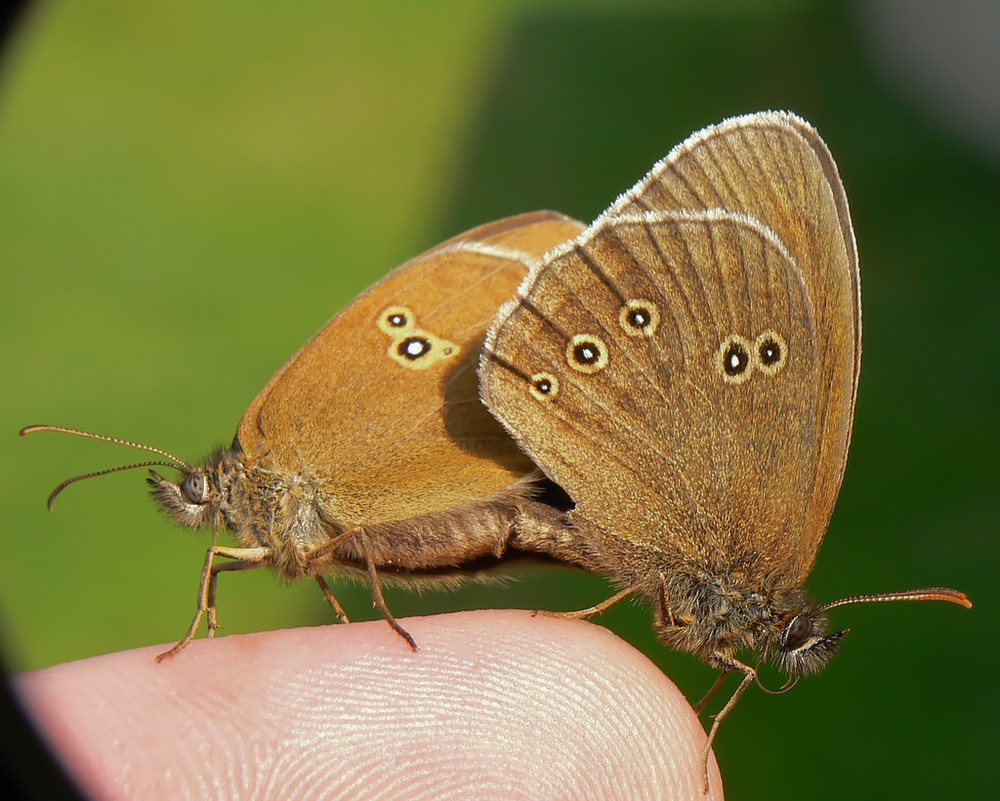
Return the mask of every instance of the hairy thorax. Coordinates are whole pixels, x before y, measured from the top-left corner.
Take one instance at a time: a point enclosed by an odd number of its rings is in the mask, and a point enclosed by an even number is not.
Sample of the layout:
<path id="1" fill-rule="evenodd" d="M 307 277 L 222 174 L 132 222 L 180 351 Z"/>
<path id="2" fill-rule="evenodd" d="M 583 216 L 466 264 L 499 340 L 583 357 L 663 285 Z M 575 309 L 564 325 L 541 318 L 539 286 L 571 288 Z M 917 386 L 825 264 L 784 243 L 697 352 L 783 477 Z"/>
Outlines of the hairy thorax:
<path id="1" fill-rule="evenodd" d="M 329 540 L 330 532 L 320 516 L 320 480 L 305 472 L 284 472 L 259 466 L 245 467 L 237 458 L 219 463 L 218 478 L 220 498 L 220 510 L 229 528 L 243 547 L 267 547 L 272 549 L 275 569 L 289 577 L 297 577 L 306 570 L 306 554 Z"/>
<path id="2" fill-rule="evenodd" d="M 670 572 L 661 574 L 656 626 L 660 638 L 665 644 L 694 653 L 718 667 L 726 666 L 719 657 L 731 657 L 738 651 L 754 651 L 765 657 L 779 646 L 781 633 L 790 618 L 806 609 L 808 605 L 802 590 L 781 588 L 766 580 L 750 581 L 751 573 L 737 568 L 709 571 L 689 564 L 676 567 Z"/>

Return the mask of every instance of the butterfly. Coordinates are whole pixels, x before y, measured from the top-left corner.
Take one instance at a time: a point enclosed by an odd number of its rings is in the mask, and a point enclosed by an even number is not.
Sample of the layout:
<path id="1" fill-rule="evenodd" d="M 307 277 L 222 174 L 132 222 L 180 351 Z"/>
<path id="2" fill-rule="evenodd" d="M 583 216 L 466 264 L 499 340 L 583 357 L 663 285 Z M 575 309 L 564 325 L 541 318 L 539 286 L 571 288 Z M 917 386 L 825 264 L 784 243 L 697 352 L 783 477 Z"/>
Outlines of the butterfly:
<path id="1" fill-rule="evenodd" d="M 60 484 L 49 497 L 49 506 L 66 486 L 81 479 L 137 467 L 166 466 L 181 471 L 176 481 L 152 471 L 148 480 L 157 504 L 180 525 L 232 532 L 237 546 L 213 544 L 207 551 L 199 585 L 197 611 L 184 637 L 160 659 L 186 648 L 206 616 L 209 637 L 217 631 L 217 581 L 220 573 L 267 567 L 289 580 L 311 575 L 342 622 L 349 619 L 323 576 L 343 574 L 367 576 L 375 603 L 391 626 L 415 649 L 417 644 L 388 610 L 382 590 L 382 577 L 409 583 L 449 583 L 480 575 L 505 550 L 520 505 L 539 493 L 539 473 L 479 402 L 476 369 L 484 334 L 497 309 L 547 250 L 580 232 L 584 225 L 555 212 L 534 212 L 486 224 L 451 239 L 403 265 L 369 288 L 325 325 L 273 377 L 247 409 L 230 447 L 218 449 L 201 464 L 191 465 L 156 447 L 59 426 L 28 426 L 21 434 L 49 429 L 100 439 L 153 452 L 161 458 L 74 477 Z"/>
<path id="2" fill-rule="evenodd" d="M 607 601 L 570 615 L 589 616 L 630 595 L 646 596 L 654 605 L 656 634 L 667 645 L 695 654 L 717 669 L 742 674 L 742 682 L 714 719 L 705 748 L 705 762 L 720 724 L 758 674 L 742 652 L 773 659 L 791 677 L 818 672 L 835 652 L 846 630 L 827 633 L 827 611 L 837 606 L 869 601 L 936 599 L 972 606 L 964 594 L 945 588 L 854 596 L 821 605 L 811 603 L 804 587 L 836 502 L 848 457 L 861 356 L 861 306 L 857 251 L 846 197 L 834 159 L 813 126 L 791 113 L 763 112 L 733 118 L 699 131 L 675 148 L 580 235 L 551 252 L 500 310 L 485 342 L 480 369 L 482 399 L 523 450 L 575 503 L 568 513 L 535 505 L 517 526 L 516 547 L 546 553 L 611 578 L 621 590 Z"/>

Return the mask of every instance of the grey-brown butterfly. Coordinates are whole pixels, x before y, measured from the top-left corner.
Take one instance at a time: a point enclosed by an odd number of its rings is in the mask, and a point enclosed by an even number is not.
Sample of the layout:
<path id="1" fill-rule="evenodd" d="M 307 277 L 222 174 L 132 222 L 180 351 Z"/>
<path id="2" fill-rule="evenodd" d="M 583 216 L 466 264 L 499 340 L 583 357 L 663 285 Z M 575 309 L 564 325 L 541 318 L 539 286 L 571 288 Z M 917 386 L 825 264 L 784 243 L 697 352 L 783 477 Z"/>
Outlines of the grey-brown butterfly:
<path id="1" fill-rule="evenodd" d="M 451 239 L 396 269 L 348 305 L 286 362 L 248 407 L 231 447 L 217 450 L 203 465 L 190 465 L 159 449 L 111 437 L 54 426 L 28 426 L 21 434 L 51 429 L 106 440 L 154 452 L 163 459 L 101 471 L 63 481 L 50 496 L 48 505 L 71 482 L 114 471 L 162 464 L 182 471 L 176 482 L 154 472 L 149 481 L 158 504 L 181 525 L 232 531 L 239 546 L 213 545 L 208 549 L 199 588 L 197 612 L 186 635 L 162 659 L 186 647 L 207 615 L 209 637 L 217 631 L 216 588 L 219 572 L 267 566 L 289 580 L 312 575 L 342 621 L 348 619 L 323 577 L 345 573 L 369 577 L 375 603 L 392 626 L 415 648 L 415 643 L 388 611 L 381 589 L 381 576 L 407 583 L 445 583 L 479 575 L 505 550 L 521 505 L 535 503 L 540 476 L 479 401 L 476 368 L 483 336 L 497 309 L 547 250 L 579 233 L 584 225 L 555 212 L 534 212 L 486 224 Z"/>
<path id="2" fill-rule="evenodd" d="M 807 122 L 789 113 L 765 112 L 736 117 L 696 133 L 678 146 L 577 238 L 556 250 L 525 279 L 516 297 L 502 308 L 487 338 L 480 370 L 482 399 L 534 461 L 569 494 L 576 506 L 564 516 L 536 505 L 520 527 L 519 547 L 542 551 L 612 578 L 621 591 L 605 602 L 571 615 L 588 616 L 631 594 L 645 595 L 655 606 L 655 627 L 662 642 L 697 655 L 724 673 L 738 670 L 744 679 L 715 718 L 705 748 L 705 764 L 719 725 L 758 673 L 740 652 L 771 658 L 792 678 L 821 670 L 847 630 L 827 633 L 826 612 L 836 606 L 869 601 L 936 599 L 971 606 L 964 594 L 943 587 L 854 597 L 814 606 L 803 589 L 841 487 L 850 440 L 861 355 L 861 310 L 855 236 L 838 170 L 824 142 Z"/>

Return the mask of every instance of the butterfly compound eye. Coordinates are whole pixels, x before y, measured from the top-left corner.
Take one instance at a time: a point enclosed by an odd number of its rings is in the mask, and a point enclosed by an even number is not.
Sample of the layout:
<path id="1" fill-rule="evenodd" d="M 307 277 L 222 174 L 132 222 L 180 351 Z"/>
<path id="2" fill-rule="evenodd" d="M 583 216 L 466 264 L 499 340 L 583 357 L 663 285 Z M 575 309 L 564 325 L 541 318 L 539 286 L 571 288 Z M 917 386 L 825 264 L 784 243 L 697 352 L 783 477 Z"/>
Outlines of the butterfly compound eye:
<path id="1" fill-rule="evenodd" d="M 207 500 L 208 488 L 206 477 L 202 472 L 193 472 L 186 477 L 181 485 L 181 490 L 186 500 L 195 504 L 203 504 Z"/>
<path id="2" fill-rule="evenodd" d="M 790 651 L 797 650 L 806 644 L 812 636 L 813 628 L 813 620 L 807 615 L 803 614 L 799 614 L 792 619 L 786 628 L 784 633 L 782 646 L 783 650 Z"/>

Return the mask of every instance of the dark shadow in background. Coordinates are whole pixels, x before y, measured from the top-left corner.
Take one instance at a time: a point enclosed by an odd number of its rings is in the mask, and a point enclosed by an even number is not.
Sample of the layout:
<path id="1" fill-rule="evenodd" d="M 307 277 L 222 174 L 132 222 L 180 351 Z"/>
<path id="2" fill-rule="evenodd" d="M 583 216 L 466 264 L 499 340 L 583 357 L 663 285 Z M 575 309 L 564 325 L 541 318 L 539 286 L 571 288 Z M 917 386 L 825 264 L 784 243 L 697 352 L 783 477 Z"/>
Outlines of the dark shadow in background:
<path id="1" fill-rule="evenodd" d="M 692 130 L 737 114 L 768 108 L 791 109 L 817 126 L 839 163 L 852 207 L 862 264 L 866 353 L 851 460 L 841 501 L 811 585 L 821 601 L 848 594 L 950 583 L 987 602 L 995 575 L 982 575 L 987 562 L 996 567 L 998 427 L 994 410 L 1000 379 L 993 355 L 1000 296 L 1000 271 L 993 266 L 1000 249 L 1000 185 L 996 168 L 922 117 L 876 73 L 849 4 L 819 3 L 788 10 L 746 14 L 532 14 L 516 23 L 471 131 L 452 201 L 434 242 L 487 220 L 547 207 L 589 221 Z M 930 606 L 838 612 L 835 624 L 856 628 L 825 676 L 806 680 L 780 700 L 749 692 L 724 728 L 716 746 L 730 798 L 801 798 L 805 786 L 811 799 L 853 797 L 982 797 L 981 764 L 996 735 L 973 727 L 978 709 L 997 709 L 995 681 L 977 665 L 993 663 L 997 646 L 973 639 L 984 612 L 982 604 L 972 612 Z M 493 596 L 474 588 L 442 600 L 445 609 L 469 605 L 583 607 L 604 597 L 606 590 L 593 580 L 564 573 L 526 580 Z M 599 618 L 649 654 L 695 699 L 708 686 L 713 674 L 655 643 L 649 610 L 625 607 Z M 817 749 L 838 780 L 817 782 Z M 943 528 L 913 537 L 911 531 L 925 532 L 928 519 L 939 519 Z M 967 686 L 979 686 L 992 700 L 968 697 Z M 401 595 L 392 608 L 400 615 L 409 602 Z M 960 731 L 963 739 L 939 734 Z"/>
<path id="2" fill-rule="evenodd" d="M 0 690 L 0 786 L 5 797 L 13 799 L 34 799 L 69 800 L 81 798 L 59 764 L 54 760 L 13 694 L 6 678 L 10 673 L 5 666 L 0 665 L 0 675 L 4 676 Z M 3 72 L 12 38 L 19 28 L 28 23 L 27 16 L 28 3 L 14 0 L 0 5 L 0 81 L 4 77 Z"/>
<path id="3" fill-rule="evenodd" d="M 22 22 L 28 6 L 27 0 L 10 0 L 0 6 L 0 66 L 2 66 L 3 56 L 12 34 Z"/>
<path id="4" fill-rule="evenodd" d="M 61 767 L 52 757 L 32 724 L 26 716 L 10 688 L 6 666 L 0 665 L 0 675 L 4 676 L 0 690 L 0 787 L 5 797 L 12 799 L 45 799 L 49 801 L 69 801 L 82 798 Z M 23 26 L 30 23 L 28 16 L 29 3 L 21 0 L 11 0 L 0 5 L 0 82 L 3 79 L 13 36 Z"/>

